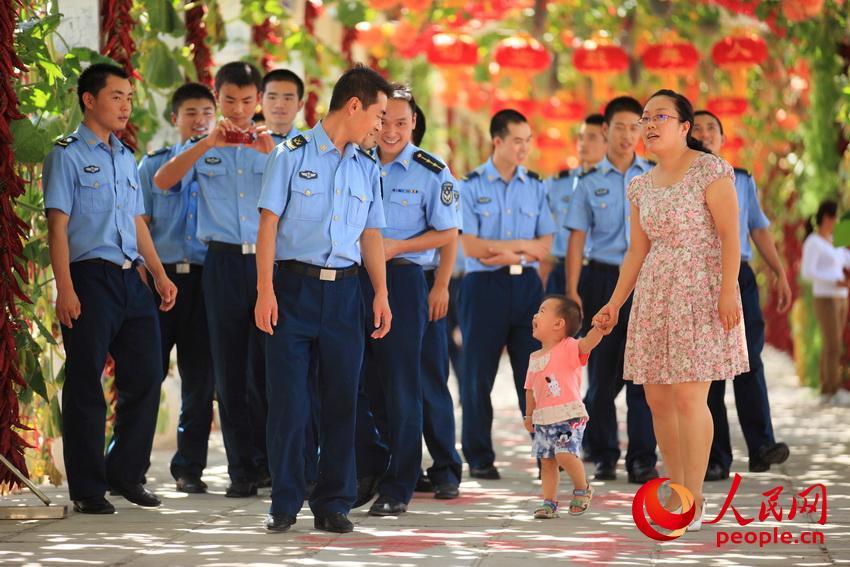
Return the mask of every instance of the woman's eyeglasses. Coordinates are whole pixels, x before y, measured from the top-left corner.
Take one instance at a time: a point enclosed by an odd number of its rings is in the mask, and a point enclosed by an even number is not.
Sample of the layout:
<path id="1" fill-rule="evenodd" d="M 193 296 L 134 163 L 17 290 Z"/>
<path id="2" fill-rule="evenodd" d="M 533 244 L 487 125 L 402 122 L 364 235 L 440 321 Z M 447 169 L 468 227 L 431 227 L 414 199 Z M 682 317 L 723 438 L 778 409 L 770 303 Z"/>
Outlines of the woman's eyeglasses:
<path id="1" fill-rule="evenodd" d="M 659 125 L 664 123 L 671 119 L 678 119 L 680 117 L 661 113 L 651 116 L 644 116 L 640 118 L 637 122 L 641 127 L 647 126 L 650 122 L 655 125 Z"/>

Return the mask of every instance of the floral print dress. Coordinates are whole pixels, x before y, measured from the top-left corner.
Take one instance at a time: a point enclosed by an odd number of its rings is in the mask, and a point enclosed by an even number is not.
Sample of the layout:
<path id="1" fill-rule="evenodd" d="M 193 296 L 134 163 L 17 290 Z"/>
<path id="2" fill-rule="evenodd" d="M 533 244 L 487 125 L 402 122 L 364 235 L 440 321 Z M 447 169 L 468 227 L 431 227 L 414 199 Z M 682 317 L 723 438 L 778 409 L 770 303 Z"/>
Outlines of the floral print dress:
<path id="1" fill-rule="evenodd" d="M 629 200 L 640 209 L 640 225 L 651 241 L 651 248 L 641 269 L 636 285 L 629 324 L 624 366 L 624 378 L 638 384 L 668 384 L 729 379 L 750 369 L 742 313 L 739 324 L 729 332 L 723 329 L 717 310 L 721 287 L 721 245 L 705 196 L 706 187 L 722 176 L 734 180 L 733 168 L 721 158 L 705 153 L 696 158 L 680 181 L 668 187 L 653 187 L 650 171 L 631 180 L 627 193 Z M 743 312 L 738 294 L 738 311 Z"/>

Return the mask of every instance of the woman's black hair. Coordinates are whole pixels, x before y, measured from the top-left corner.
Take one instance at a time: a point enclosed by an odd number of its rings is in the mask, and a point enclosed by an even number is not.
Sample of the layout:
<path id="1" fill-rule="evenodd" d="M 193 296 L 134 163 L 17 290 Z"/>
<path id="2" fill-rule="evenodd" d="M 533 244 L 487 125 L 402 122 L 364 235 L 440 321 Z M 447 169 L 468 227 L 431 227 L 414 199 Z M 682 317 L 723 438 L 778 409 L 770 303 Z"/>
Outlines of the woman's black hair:
<path id="1" fill-rule="evenodd" d="M 688 98 L 681 94 L 669 89 L 661 89 L 650 96 L 648 100 L 660 96 L 668 97 L 673 100 L 678 116 L 679 122 L 687 122 L 689 126 L 686 138 L 686 143 L 688 148 L 706 153 L 713 153 L 705 147 L 702 142 L 692 137 L 692 132 L 694 124 L 694 108 Z"/>
<path id="2" fill-rule="evenodd" d="M 806 234 L 807 236 L 814 232 L 815 226 L 820 227 L 825 217 L 837 217 L 838 213 L 838 205 L 836 201 L 832 200 L 826 200 L 821 202 L 815 216 L 815 222 L 814 226 L 810 217 L 806 222 Z"/>

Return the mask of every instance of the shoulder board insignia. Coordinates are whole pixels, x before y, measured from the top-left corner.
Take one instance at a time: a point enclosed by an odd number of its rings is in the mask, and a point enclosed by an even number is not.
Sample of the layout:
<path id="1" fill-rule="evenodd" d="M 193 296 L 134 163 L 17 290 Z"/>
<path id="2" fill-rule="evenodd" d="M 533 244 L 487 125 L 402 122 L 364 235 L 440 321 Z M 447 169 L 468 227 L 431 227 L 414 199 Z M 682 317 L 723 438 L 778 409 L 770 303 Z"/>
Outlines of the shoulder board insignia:
<path id="1" fill-rule="evenodd" d="M 588 175 L 597 171 L 597 167 L 593 167 L 584 172 L 578 177 L 582 178 L 586 177 Z"/>
<path id="2" fill-rule="evenodd" d="M 72 135 L 69 135 L 55 142 L 55 144 L 61 147 L 65 148 L 70 144 L 78 140 L 78 138 Z"/>
<path id="3" fill-rule="evenodd" d="M 359 153 L 365 156 L 373 162 L 377 161 L 375 157 L 371 153 L 364 150 L 358 146 L 358 149 L 357 147 Z"/>
<path id="4" fill-rule="evenodd" d="M 541 180 L 541 176 L 536 172 L 527 169 L 526 173 L 528 177 L 539 181 Z"/>
<path id="5" fill-rule="evenodd" d="M 440 173 L 446 166 L 434 157 L 419 149 L 413 156 L 413 159 L 428 169 L 436 173 Z"/>
<path id="6" fill-rule="evenodd" d="M 461 179 L 465 181 L 470 180 L 479 177 L 480 173 L 476 170 L 472 171 Z"/>
<path id="7" fill-rule="evenodd" d="M 284 142 L 284 146 L 291 151 L 297 150 L 298 148 L 302 147 L 307 144 L 307 139 L 303 135 L 299 135 L 292 138 L 288 139 Z"/>
<path id="8" fill-rule="evenodd" d="M 286 138 L 286 135 L 282 133 L 274 131 L 269 131 L 268 133 L 273 137 L 284 139 Z"/>
<path id="9" fill-rule="evenodd" d="M 131 153 L 135 153 L 135 148 L 128 143 L 128 142 L 124 140 L 120 140 L 121 142 L 127 150 L 128 149 Z"/>
<path id="10" fill-rule="evenodd" d="M 189 141 L 193 143 L 197 143 L 199 141 L 203 139 L 208 136 L 205 133 L 204 135 L 200 135 L 191 137 Z"/>
<path id="11" fill-rule="evenodd" d="M 557 179 L 562 179 L 569 176 L 570 174 L 570 169 L 564 169 L 557 174 Z"/>
<path id="12" fill-rule="evenodd" d="M 738 174 L 746 176 L 751 176 L 751 173 L 747 170 L 743 168 L 740 168 L 737 167 L 733 168 L 735 173 Z"/>
<path id="13" fill-rule="evenodd" d="M 153 157 L 167 153 L 170 149 L 169 145 L 155 150 L 151 151 L 147 153 L 147 157 Z"/>

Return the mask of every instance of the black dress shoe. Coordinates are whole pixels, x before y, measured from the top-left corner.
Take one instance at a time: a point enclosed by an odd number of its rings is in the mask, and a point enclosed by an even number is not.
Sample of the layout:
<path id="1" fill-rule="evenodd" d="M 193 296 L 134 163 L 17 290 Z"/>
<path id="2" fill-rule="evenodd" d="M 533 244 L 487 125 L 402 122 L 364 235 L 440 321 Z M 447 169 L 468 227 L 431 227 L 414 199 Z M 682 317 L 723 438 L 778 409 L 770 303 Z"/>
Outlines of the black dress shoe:
<path id="1" fill-rule="evenodd" d="M 616 463 L 601 462 L 597 462 L 594 477 L 595 480 L 604 481 L 611 481 L 616 480 Z"/>
<path id="2" fill-rule="evenodd" d="M 470 467 L 470 472 L 469 470 L 470 477 L 479 479 L 492 480 L 498 480 L 501 478 L 498 469 L 493 465 L 477 468 Z"/>
<path id="3" fill-rule="evenodd" d="M 182 475 L 177 478 L 176 483 L 176 491 L 191 494 L 202 494 L 207 492 L 208 485 L 201 480 L 200 476 L 192 475 Z"/>
<path id="4" fill-rule="evenodd" d="M 759 460 L 760 460 L 770 465 L 783 463 L 790 457 L 790 450 L 787 444 L 781 442 L 762 447 L 759 451 Z"/>
<path id="5" fill-rule="evenodd" d="M 434 499 L 443 499 L 445 500 L 458 498 L 459 494 L 459 490 L 458 485 L 449 483 L 445 483 L 441 484 L 438 484 L 434 490 Z"/>
<path id="6" fill-rule="evenodd" d="M 257 483 L 256 483 L 258 488 L 270 488 L 272 485 L 272 477 L 268 471 L 259 473 Z"/>
<path id="7" fill-rule="evenodd" d="M 729 475 L 729 470 L 724 467 L 718 463 L 709 463 L 705 476 L 705 481 L 719 481 L 723 480 L 728 479 Z"/>
<path id="8" fill-rule="evenodd" d="M 432 482 L 428 476 L 424 474 L 420 474 L 415 487 L 415 492 L 430 493 L 434 491 L 434 486 Z"/>
<path id="9" fill-rule="evenodd" d="M 244 498 L 257 495 L 257 484 L 253 482 L 242 480 L 234 480 L 227 488 L 225 496 L 231 498 Z"/>
<path id="10" fill-rule="evenodd" d="M 405 504 L 387 496 L 380 496 L 370 508 L 368 512 L 369 516 L 397 516 L 406 512 L 407 508 Z"/>
<path id="11" fill-rule="evenodd" d="M 353 531 L 354 525 L 350 522 L 345 514 L 339 513 L 332 513 L 332 514 L 320 516 L 316 515 L 314 522 L 314 527 L 319 530 L 336 533 L 348 533 Z"/>
<path id="12" fill-rule="evenodd" d="M 160 499 L 152 492 L 147 489 L 141 484 L 135 484 L 133 485 L 113 485 L 112 490 L 117 494 L 123 497 L 127 500 L 142 507 L 157 507 L 161 505 Z"/>
<path id="13" fill-rule="evenodd" d="M 75 512 L 86 514 L 111 514 L 115 513 L 115 508 L 108 500 L 103 497 L 93 497 L 87 499 L 79 500 L 75 500 L 73 508 Z"/>
<path id="14" fill-rule="evenodd" d="M 352 507 L 355 508 L 359 508 L 372 500 L 377 493 L 380 482 L 380 476 L 367 476 L 357 480 L 357 497 Z"/>
<path id="15" fill-rule="evenodd" d="M 265 527 L 268 531 L 279 532 L 287 532 L 296 522 L 295 516 L 270 514 L 266 516 Z"/>
<path id="16" fill-rule="evenodd" d="M 652 466 L 648 466 L 637 463 L 632 465 L 632 470 L 628 471 L 628 482 L 634 484 L 643 484 L 651 480 L 659 477 L 658 470 Z"/>

